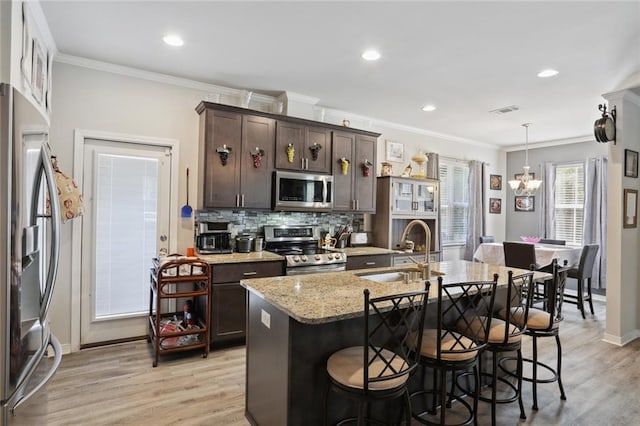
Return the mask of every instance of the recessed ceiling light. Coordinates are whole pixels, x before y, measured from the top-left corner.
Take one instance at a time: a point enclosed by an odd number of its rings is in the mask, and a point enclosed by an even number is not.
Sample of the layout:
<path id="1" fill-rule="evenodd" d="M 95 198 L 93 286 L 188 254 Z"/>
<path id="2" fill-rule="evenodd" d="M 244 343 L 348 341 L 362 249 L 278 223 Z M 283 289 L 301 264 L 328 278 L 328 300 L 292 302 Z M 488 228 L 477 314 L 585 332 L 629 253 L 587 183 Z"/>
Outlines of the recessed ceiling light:
<path id="1" fill-rule="evenodd" d="M 436 110 L 436 107 L 433 105 L 426 105 L 422 107 L 422 110 L 426 112 L 430 112 Z"/>
<path id="2" fill-rule="evenodd" d="M 559 73 L 557 70 L 553 69 L 547 69 L 540 71 L 537 75 L 538 77 L 543 78 L 551 77 L 555 76 Z"/>
<path id="3" fill-rule="evenodd" d="M 380 59 L 381 55 L 378 51 L 371 49 L 362 53 L 362 58 L 369 61 L 374 61 Z"/>
<path id="4" fill-rule="evenodd" d="M 180 36 L 173 34 L 168 34 L 163 37 L 163 41 L 167 44 L 171 46 L 178 47 L 183 46 L 184 42 Z"/>

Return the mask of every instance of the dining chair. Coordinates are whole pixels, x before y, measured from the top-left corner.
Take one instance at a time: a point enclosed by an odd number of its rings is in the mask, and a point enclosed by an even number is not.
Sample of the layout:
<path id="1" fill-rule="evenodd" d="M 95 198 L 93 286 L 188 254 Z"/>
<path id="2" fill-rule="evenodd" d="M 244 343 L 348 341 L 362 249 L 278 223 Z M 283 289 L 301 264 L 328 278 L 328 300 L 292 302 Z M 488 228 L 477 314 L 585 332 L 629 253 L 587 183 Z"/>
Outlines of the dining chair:
<path id="1" fill-rule="evenodd" d="M 577 291 L 576 296 L 569 294 L 565 295 L 566 302 L 576 304 L 581 313 L 583 319 L 586 318 L 584 310 L 584 302 L 588 300 L 591 314 L 595 314 L 592 302 L 592 277 L 596 256 L 600 246 L 596 244 L 591 244 L 583 247 L 579 264 L 577 268 L 571 268 L 568 273 L 568 278 L 573 278 L 577 280 Z M 584 294 L 584 290 L 585 279 L 587 283 L 587 295 Z"/>
<path id="2" fill-rule="evenodd" d="M 540 239 L 539 243 L 542 244 L 561 245 L 566 245 L 566 241 L 565 240 L 549 239 Z"/>
<path id="3" fill-rule="evenodd" d="M 344 348 L 330 355 L 327 361 L 327 371 L 330 380 L 324 396 L 324 424 L 327 425 L 329 394 L 331 390 L 351 399 L 357 400 L 359 409 L 356 417 L 342 420 L 337 424 L 355 420 L 359 425 L 373 421 L 367 418 L 368 405 L 374 401 L 404 397 L 404 415 L 406 424 L 411 425 L 411 405 L 407 385 L 408 378 L 418 366 L 420 354 L 409 348 L 421 344 L 430 282 L 426 281 L 425 290 L 372 298 L 368 289 L 364 289 L 364 320 L 363 345 Z"/>
<path id="4" fill-rule="evenodd" d="M 505 266 L 522 269 L 537 269 L 538 267 L 536 260 L 535 248 L 534 244 L 529 243 L 513 242 L 503 241 L 503 247 L 505 262 Z"/>
<path id="5" fill-rule="evenodd" d="M 562 351 L 559 332 L 560 323 L 563 319 L 562 312 L 562 307 L 567 276 L 570 268 L 565 264 L 561 267 L 555 258 L 552 264 L 553 274 L 553 280 L 547 281 L 549 302 L 544 305 L 544 310 L 530 306 L 527 319 L 520 315 L 513 315 L 510 321 L 521 327 L 526 327 L 525 334 L 532 337 L 532 358 L 523 358 L 522 362 L 532 365 L 532 376 L 523 376 L 522 380 L 532 383 L 533 403 L 532 409 L 538 411 L 537 388 L 538 383 L 547 383 L 558 382 L 561 400 L 567 400 L 561 378 L 562 356 Z M 557 349 L 556 368 L 552 367 L 538 360 L 538 339 L 545 337 L 555 337 Z M 507 367 L 508 363 L 518 359 L 511 357 L 505 357 L 500 360 L 499 367 L 509 375 L 517 377 L 518 372 Z M 538 368 L 546 369 L 551 375 L 546 378 L 538 378 Z"/>
<path id="6" fill-rule="evenodd" d="M 421 385 L 423 389 L 419 389 L 411 394 L 411 400 L 421 401 L 419 410 L 414 410 L 413 417 L 418 423 L 430 425 L 445 425 L 447 410 L 461 408 L 465 413 L 456 412 L 456 415 L 467 417 L 463 424 L 476 421 L 480 380 L 477 365 L 481 351 L 487 345 L 478 337 L 487 333 L 491 326 L 498 276 L 496 273 L 492 281 L 481 281 L 461 283 L 443 284 L 442 277 L 438 277 L 438 291 L 436 321 L 436 328 L 424 329 L 421 345 L 414 346 L 419 354 L 422 371 Z M 466 394 L 455 394 L 456 373 L 471 370 L 474 378 L 473 405 L 465 400 Z M 426 369 L 431 369 L 433 373 L 431 387 L 426 382 Z M 447 375 L 451 371 L 451 391 L 447 392 Z M 467 331 L 472 329 L 478 332 L 465 335 L 460 330 Z"/>
<path id="7" fill-rule="evenodd" d="M 495 240 L 494 236 L 480 236 L 479 239 L 480 244 L 485 243 L 491 243 L 495 242 Z"/>

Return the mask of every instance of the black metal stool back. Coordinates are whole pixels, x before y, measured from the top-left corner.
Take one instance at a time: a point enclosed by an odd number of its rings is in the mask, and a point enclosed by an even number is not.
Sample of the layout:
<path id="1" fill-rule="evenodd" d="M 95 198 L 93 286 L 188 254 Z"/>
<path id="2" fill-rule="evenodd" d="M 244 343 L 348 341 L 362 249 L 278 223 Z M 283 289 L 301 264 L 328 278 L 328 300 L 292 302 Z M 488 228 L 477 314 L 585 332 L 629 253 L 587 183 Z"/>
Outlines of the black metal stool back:
<path id="1" fill-rule="evenodd" d="M 493 280 L 450 284 L 443 284 L 442 277 L 438 277 L 438 290 L 436 328 L 425 330 L 420 351 L 423 370 L 422 384 L 426 387 L 426 368 L 433 368 L 433 388 L 416 391 L 410 397 L 415 398 L 424 395 L 431 395 L 429 408 L 428 400 L 422 400 L 426 410 L 412 414 L 415 419 L 422 424 L 435 425 L 446 425 L 446 412 L 453 400 L 457 401 L 468 411 L 468 419 L 461 424 L 467 424 L 474 420 L 477 412 L 479 382 L 477 366 L 478 356 L 486 344 L 479 336 L 487 334 L 491 324 L 491 314 L 494 308 L 498 275 L 495 273 Z M 457 371 L 463 371 L 473 367 L 476 386 L 473 407 L 459 395 L 454 394 L 455 377 L 451 378 L 451 392 L 447 393 L 447 372 L 452 371 L 454 376 Z M 462 333 L 465 329 L 474 331 L 467 336 Z"/>
<path id="2" fill-rule="evenodd" d="M 325 415 L 324 424 L 327 424 L 329 391 L 333 389 L 343 396 L 358 400 L 360 409 L 356 418 L 340 420 L 339 424 L 356 419 L 359 423 L 371 421 L 367 417 L 367 405 L 374 400 L 398 398 L 404 395 L 405 401 L 404 416 L 408 425 L 411 420 L 411 409 L 409 395 L 407 389 L 407 382 L 410 375 L 417 367 L 419 362 L 419 354 L 411 349 L 416 342 L 422 342 L 422 338 L 430 283 L 425 281 L 425 290 L 372 298 L 369 290 L 364 290 L 364 321 L 363 345 L 345 348 L 332 354 L 327 361 L 327 369 L 330 378 L 329 385 L 325 394 Z"/>

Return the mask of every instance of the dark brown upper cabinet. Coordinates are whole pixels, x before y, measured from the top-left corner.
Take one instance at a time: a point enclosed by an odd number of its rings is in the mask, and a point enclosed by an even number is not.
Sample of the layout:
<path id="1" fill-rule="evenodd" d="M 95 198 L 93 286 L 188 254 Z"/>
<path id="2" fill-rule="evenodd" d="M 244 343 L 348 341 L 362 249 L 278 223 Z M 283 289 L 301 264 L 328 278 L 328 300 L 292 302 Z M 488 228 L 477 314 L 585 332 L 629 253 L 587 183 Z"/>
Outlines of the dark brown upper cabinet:
<path id="1" fill-rule="evenodd" d="M 342 131 L 333 131 L 333 154 L 332 158 L 334 182 L 334 210 L 341 211 L 354 211 L 366 213 L 375 213 L 376 181 L 376 137 Z"/>
<path id="2" fill-rule="evenodd" d="M 309 126 L 304 124 L 294 123 L 278 119 L 276 127 L 276 152 L 275 165 L 276 169 L 282 169 L 296 171 L 308 171 L 316 173 L 331 173 L 331 157 L 332 147 L 331 130 L 327 128 Z"/>
<path id="3" fill-rule="evenodd" d="M 260 209 L 267 209 L 271 207 L 271 176 L 274 169 L 273 159 L 275 136 L 275 120 L 269 118 L 242 114 L 235 112 L 206 109 L 201 113 L 200 136 L 200 157 L 198 181 L 201 185 L 203 190 L 202 208 L 235 208 L 240 207 Z"/>

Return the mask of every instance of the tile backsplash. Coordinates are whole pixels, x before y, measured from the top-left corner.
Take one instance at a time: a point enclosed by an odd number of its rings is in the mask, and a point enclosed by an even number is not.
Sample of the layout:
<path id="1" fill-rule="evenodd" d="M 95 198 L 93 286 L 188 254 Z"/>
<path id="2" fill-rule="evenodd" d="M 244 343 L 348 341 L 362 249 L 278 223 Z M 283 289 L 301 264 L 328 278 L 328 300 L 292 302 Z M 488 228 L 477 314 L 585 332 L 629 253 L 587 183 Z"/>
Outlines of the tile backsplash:
<path id="1" fill-rule="evenodd" d="M 334 227 L 349 225 L 353 227 L 354 231 L 364 231 L 364 214 L 356 213 L 286 212 L 260 211 L 230 210 L 210 210 L 208 211 L 196 211 L 195 217 L 196 221 L 210 221 L 229 222 L 231 226 L 232 237 L 238 234 L 247 233 L 262 234 L 264 225 L 274 226 L 281 225 L 304 225 L 311 224 L 320 226 L 323 232 L 334 232 Z"/>

